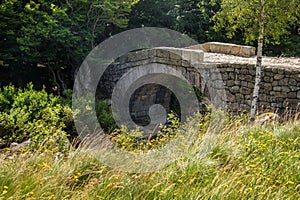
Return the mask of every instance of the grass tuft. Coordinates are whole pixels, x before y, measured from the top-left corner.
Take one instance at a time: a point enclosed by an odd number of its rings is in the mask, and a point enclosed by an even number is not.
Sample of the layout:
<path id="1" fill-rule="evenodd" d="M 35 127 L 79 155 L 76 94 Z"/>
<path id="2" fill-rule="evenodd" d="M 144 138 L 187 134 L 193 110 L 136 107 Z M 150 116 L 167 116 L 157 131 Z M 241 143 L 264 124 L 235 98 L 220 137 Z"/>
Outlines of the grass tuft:
<path id="1" fill-rule="evenodd" d="M 221 199 L 300 199 L 300 121 L 249 126 L 246 119 L 234 117 L 226 120 L 225 125 L 212 152 L 204 158 L 200 159 L 194 156 L 197 151 L 197 145 L 193 146 L 189 155 L 184 155 L 175 162 L 164 168 L 155 172 L 140 174 L 122 172 L 103 165 L 88 153 L 80 150 L 70 150 L 66 156 L 59 157 L 51 151 L 37 152 L 33 153 L 27 152 L 21 154 L 12 160 L 1 158 L 0 163 L 0 199 Z"/>

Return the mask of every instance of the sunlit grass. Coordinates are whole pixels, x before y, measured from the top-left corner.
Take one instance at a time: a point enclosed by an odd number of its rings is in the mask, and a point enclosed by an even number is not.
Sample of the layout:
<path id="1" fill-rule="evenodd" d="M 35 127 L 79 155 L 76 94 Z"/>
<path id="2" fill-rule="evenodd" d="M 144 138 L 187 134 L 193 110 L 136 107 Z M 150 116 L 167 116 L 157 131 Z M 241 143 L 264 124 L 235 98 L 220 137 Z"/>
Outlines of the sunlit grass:
<path id="1" fill-rule="evenodd" d="M 86 152 L 78 150 L 70 150 L 69 155 L 59 158 L 55 153 L 49 152 L 24 153 L 11 160 L 0 160 L 0 199 L 300 199 L 300 122 L 290 122 L 283 124 L 253 125 L 249 127 L 243 118 L 229 118 L 226 122 L 218 141 L 212 152 L 204 159 L 197 158 L 197 150 L 195 146 L 188 155 L 184 155 L 175 162 L 158 171 L 149 173 L 139 174 L 122 172 L 103 165 Z"/>

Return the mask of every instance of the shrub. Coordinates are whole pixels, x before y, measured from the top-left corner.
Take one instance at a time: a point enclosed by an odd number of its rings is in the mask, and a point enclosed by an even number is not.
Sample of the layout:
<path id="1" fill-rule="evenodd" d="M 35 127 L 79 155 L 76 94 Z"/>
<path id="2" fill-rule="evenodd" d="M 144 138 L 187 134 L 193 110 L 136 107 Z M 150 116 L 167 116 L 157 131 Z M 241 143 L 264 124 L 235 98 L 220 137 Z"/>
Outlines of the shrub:
<path id="1" fill-rule="evenodd" d="M 51 94 L 48 94 L 44 89 L 40 91 L 35 91 L 32 84 L 28 84 L 27 88 L 23 89 L 18 89 L 11 85 L 3 87 L 0 91 L 0 136 L 2 140 L 0 142 L 8 146 L 11 142 L 16 142 L 20 143 L 29 139 L 32 141 L 29 147 L 31 149 L 40 148 L 42 143 L 43 148 L 54 149 L 58 151 L 64 151 L 68 146 L 67 134 L 65 130 L 67 122 L 73 119 L 65 118 L 70 115 L 70 108 L 66 105 L 64 106 L 60 104 L 60 99 Z"/>
<path id="2" fill-rule="evenodd" d="M 95 129 L 91 127 L 94 127 L 92 126 L 98 127 L 99 124 L 104 131 L 104 132 L 108 134 L 114 131 L 117 127 L 112 112 L 111 107 L 108 101 L 95 99 L 95 97 L 91 95 L 85 95 L 87 96 L 77 98 L 72 102 L 73 106 L 73 108 L 76 108 L 75 112 L 77 113 L 75 119 L 75 120 L 78 124 L 82 124 L 82 126 L 86 133 L 93 133 Z M 64 100 L 64 102 L 71 102 L 71 100 Z M 96 115 L 97 119 L 93 118 L 96 111 Z"/>
<path id="3" fill-rule="evenodd" d="M 155 135 L 151 136 L 148 137 L 150 138 L 144 138 L 143 135 L 144 133 L 137 129 L 133 130 L 129 130 L 124 126 L 119 129 L 115 129 L 113 133 L 109 136 L 110 140 L 119 148 L 129 151 L 146 151 L 152 149 L 157 149 L 168 143 L 171 139 L 175 138 L 178 132 L 178 130 L 180 126 L 180 121 L 178 117 L 176 117 L 174 113 L 170 113 L 168 116 L 168 121 L 165 125 L 161 124 L 160 127 L 160 131 L 158 131 Z"/>
<path id="4" fill-rule="evenodd" d="M 110 133 L 115 129 L 117 128 L 117 126 L 114 119 L 111 108 L 108 102 L 106 101 L 96 101 L 95 106 L 96 108 L 96 112 L 98 120 L 101 126 L 104 131 Z"/>

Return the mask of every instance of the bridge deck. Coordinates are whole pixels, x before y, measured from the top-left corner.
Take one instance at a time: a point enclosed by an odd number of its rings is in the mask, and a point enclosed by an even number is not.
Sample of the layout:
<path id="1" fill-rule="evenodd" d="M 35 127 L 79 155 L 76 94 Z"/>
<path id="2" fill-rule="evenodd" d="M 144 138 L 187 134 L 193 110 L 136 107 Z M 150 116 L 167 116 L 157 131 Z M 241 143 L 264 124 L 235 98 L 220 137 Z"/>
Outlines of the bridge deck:
<path id="1" fill-rule="evenodd" d="M 204 62 L 217 63 L 221 63 L 242 64 L 253 64 L 253 66 L 256 62 L 256 57 L 246 58 L 247 57 L 242 57 L 231 55 L 215 53 L 204 52 Z M 289 58 L 287 57 L 263 57 L 263 66 L 274 67 L 279 67 L 299 69 L 300 71 L 300 58 L 294 57 Z"/>

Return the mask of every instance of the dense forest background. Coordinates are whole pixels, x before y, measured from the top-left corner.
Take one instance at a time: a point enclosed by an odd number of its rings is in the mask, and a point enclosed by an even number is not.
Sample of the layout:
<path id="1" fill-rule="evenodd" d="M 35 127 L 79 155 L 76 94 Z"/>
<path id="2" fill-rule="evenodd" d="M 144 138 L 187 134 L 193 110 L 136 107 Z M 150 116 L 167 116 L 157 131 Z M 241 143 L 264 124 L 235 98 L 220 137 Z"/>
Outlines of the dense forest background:
<path id="1" fill-rule="evenodd" d="M 129 29 L 144 27 L 160 27 L 172 29 L 188 35 L 200 43 L 211 41 L 229 42 L 239 44 L 245 44 L 245 38 L 242 30 L 238 30 L 234 37 L 229 37 L 223 29 L 216 30 L 212 18 L 221 8 L 221 0 L 121 0 L 53 0 L 3 0 L 0 5 L 0 86 L 11 84 L 23 87 L 29 82 L 33 82 L 36 88 L 40 88 L 45 84 L 47 90 L 60 94 L 64 90 L 72 87 L 75 73 L 88 53 L 101 42 L 113 35 Z M 300 26 L 299 22 L 290 25 L 288 33 L 281 37 L 279 42 L 266 44 L 264 48 L 264 55 L 271 56 L 300 56 Z M 256 42 L 249 45 L 257 46 Z"/>

